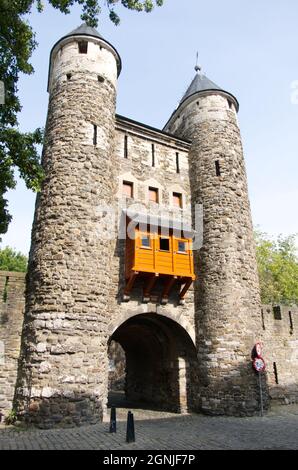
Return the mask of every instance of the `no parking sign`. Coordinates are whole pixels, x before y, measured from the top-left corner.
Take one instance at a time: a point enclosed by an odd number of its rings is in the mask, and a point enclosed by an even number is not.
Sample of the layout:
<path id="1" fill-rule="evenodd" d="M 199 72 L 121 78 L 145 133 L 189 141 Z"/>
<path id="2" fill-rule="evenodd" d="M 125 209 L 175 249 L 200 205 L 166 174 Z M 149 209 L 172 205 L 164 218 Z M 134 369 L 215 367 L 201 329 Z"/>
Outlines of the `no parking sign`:
<path id="1" fill-rule="evenodd" d="M 261 357 L 256 357 L 253 362 L 253 366 L 256 371 L 258 372 L 262 372 L 264 371 L 266 366 L 265 363 L 264 359 Z"/>

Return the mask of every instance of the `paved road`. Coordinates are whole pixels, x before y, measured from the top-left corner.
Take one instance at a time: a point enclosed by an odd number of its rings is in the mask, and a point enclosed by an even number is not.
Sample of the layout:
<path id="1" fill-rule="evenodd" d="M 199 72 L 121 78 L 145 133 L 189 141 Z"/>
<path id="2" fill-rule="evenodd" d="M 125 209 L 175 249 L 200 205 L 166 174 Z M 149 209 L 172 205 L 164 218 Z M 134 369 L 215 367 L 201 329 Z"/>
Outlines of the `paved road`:
<path id="1" fill-rule="evenodd" d="M 132 444 L 126 444 L 125 440 L 126 432 L 126 419 L 127 410 L 118 410 L 118 423 L 117 434 L 108 434 L 109 423 L 104 423 L 80 428 L 45 430 L 16 430 L 12 428 L 0 428 L 0 450 L 9 449 L 34 449 L 49 450 L 88 449 L 121 450 L 144 449 L 144 450 L 239 449 L 298 449 L 298 405 L 275 407 L 266 417 L 239 418 L 229 417 L 210 417 L 194 414 L 181 416 L 176 414 L 139 410 L 133 410 L 135 418 L 136 442 Z"/>

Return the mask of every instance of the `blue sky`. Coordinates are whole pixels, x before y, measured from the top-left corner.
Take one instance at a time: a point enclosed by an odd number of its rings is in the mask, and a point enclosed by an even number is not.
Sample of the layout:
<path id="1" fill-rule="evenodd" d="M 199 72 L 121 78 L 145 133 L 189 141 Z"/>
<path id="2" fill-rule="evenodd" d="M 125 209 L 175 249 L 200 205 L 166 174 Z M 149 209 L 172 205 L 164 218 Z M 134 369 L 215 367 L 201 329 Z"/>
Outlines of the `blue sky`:
<path id="1" fill-rule="evenodd" d="M 120 6 L 121 26 L 115 27 L 103 11 L 98 28 L 102 35 L 116 47 L 122 58 L 123 68 L 119 81 L 117 112 L 128 117 L 156 127 L 162 128 L 194 76 L 195 55 L 197 50 L 204 71 L 210 79 L 237 97 L 240 103 L 239 117 L 245 153 L 253 222 L 271 235 L 297 233 L 298 229 L 297 207 L 298 203 L 298 177 L 297 140 L 298 106 L 291 101 L 291 84 L 298 79 L 298 3 L 293 0 L 254 0 L 246 1 L 232 0 L 207 2 L 199 0 L 165 0 L 165 5 L 150 14 L 130 12 Z M 21 130 L 30 130 L 45 124 L 48 96 L 46 91 L 49 55 L 52 45 L 61 37 L 81 24 L 79 8 L 73 8 L 71 14 L 66 16 L 47 5 L 42 15 L 34 11 L 29 20 L 36 32 L 39 45 L 32 58 L 35 71 L 33 76 L 22 76 L 19 83 L 20 93 L 23 109 L 19 118 Z M 29 250 L 31 228 L 34 210 L 35 196 L 19 182 L 16 190 L 9 192 L 9 207 L 14 219 L 2 241 L 2 246 L 9 245 L 26 254 Z"/>

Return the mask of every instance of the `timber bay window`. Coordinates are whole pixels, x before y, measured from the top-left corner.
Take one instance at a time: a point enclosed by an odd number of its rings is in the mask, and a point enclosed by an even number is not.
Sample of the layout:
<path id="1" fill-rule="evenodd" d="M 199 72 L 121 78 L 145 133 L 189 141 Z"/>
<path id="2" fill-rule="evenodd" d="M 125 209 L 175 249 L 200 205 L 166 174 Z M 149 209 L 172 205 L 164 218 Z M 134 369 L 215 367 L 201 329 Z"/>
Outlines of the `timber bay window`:
<path id="1" fill-rule="evenodd" d="M 123 181 L 122 188 L 122 195 L 127 198 L 133 198 L 133 182 Z"/>
<path id="2" fill-rule="evenodd" d="M 147 223 L 147 228 L 144 228 L 144 219 L 127 216 L 127 229 L 132 219 L 134 222 L 133 234 L 129 234 L 126 239 L 125 260 L 125 276 L 126 282 L 124 290 L 124 300 L 128 301 L 132 290 L 137 279 L 142 283 L 138 285 L 143 285 L 143 301 L 149 302 L 151 293 L 153 297 L 157 295 L 162 304 L 167 303 L 171 290 L 177 291 L 179 302 L 183 300 L 195 277 L 193 263 L 192 240 L 192 232 L 190 228 L 186 232 L 186 238 L 182 237 L 176 233 L 171 225 L 171 221 L 166 221 L 166 225 L 157 225 L 152 228 Z M 165 228 L 170 232 L 166 235 L 162 233 Z"/>

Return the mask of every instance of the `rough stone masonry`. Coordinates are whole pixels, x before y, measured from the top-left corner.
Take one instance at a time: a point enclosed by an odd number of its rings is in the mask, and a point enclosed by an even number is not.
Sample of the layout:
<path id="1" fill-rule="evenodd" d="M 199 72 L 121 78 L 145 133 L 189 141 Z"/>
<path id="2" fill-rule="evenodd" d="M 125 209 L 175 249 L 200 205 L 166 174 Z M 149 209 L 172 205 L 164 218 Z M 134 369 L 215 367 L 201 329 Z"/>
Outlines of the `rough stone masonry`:
<path id="1" fill-rule="evenodd" d="M 198 70 L 189 88 L 163 130 L 157 129 L 115 114 L 118 76 L 121 70 L 121 60 L 117 50 L 94 29 L 83 25 L 58 41 L 51 50 L 48 88 L 49 104 L 43 159 L 45 177 L 41 191 L 37 198 L 26 288 L 24 317 L 23 279 L 21 275 L 1 273 L 3 296 L 0 333 L 4 346 L 4 363 L 1 367 L 0 409 L 6 413 L 13 407 L 20 419 L 39 427 L 70 426 L 100 421 L 106 412 L 109 388 L 109 353 L 113 341 L 120 345 L 125 354 L 125 391 L 128 398 L 170 411 L 202 411 L 210 414 L 251 415 L 259 412 L 258 380 L 251 366 L 251 351 L 256 341 L 263 341 L 268 370 L 263 376 L 264 406 L 269 406 L 269 395 L 284 402 L 297 400 L 297 310 L 283 308 L 279 316 L 269 307 L 261 307 L 244 159 L 237 117 L 238 102 L 234 96 L 217 86 Z M 195 228 L 196 204 L 203 208 L 203 247 L 195 252 L 196 280 L 183 302 L 178 301 L 179 282 L 174 280 L 167 304 L 159 302 L 162 280 L 158 278 L 148 300 L 144 300 L 142 282 L 136 281 L 128 302 L 124 300 L 126 243 L 120 236 L 128 209 L 159 216 L 161 220 L 176 221 L 181 219 Z M 159 196 L 152 201 L 151 192 Z"/>

